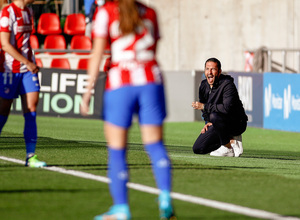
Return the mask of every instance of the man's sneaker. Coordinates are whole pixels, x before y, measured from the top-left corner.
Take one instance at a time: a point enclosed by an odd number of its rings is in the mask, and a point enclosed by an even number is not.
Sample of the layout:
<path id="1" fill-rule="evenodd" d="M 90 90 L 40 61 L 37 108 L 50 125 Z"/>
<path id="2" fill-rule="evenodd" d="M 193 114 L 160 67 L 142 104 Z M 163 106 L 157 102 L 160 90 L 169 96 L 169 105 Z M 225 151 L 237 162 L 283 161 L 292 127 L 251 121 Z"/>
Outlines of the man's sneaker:
<path id="1" fill-rule="evenodd" d="M 213 156 L 228 157 L 234 157 L 234 152 L 233 148 L 228 148 L 223 145 L 221 145 L 221 147 L 216 150 L 211 152 L 210 155 Z"/>
<path id="2" fill-rule="evenodd" d="M 94 220 L 127 220 L 131 219 L 131 216 L 129 206 L 126 204 L 119 204 L 117 205 L 113 205 L 108 212 L 104 213 L 105 214 L 99 215 L 94 217 Z"/>
<path id="3" fill-rule="evenodd" d="M 175 218 L 173 207 L 172 204 L 172 200 L 170 194 L 170 192 L 166 190 L 164 190 L 160 193 L 159 198 L 159 205 L 160 219 L 163 220 L 176 220 L 176 216 Z"/>
<path id="4" fill-rule="evenodd" d="M 25 166 L 31 167 L 34 168 L 46 167 L 48 165 L 45 162 L 41 161 L 40 162 L 37 158 L 37 155 L 34 155 L 31 157 L 26 158 L 26 161 Z"/>
<path id="5" fill-rule="evenodd" d="M 238 157 L 242 155 L 243 153 L 242 139 L 242 135 L 238 135 L 240 136 L 234 136 L 233 139 L 233 143 L 231 144 L 234 150 L 235 156 L 236 157 Z"/>

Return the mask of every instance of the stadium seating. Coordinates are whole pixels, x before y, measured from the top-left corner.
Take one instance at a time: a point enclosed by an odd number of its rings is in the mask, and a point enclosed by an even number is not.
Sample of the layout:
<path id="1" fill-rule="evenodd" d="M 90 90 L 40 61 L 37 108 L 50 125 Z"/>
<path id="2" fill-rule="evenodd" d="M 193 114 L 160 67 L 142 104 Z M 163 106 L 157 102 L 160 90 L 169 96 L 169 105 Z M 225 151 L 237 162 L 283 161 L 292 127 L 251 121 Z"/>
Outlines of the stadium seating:
<path id="1" fill-rule="evenodd" d="M 62 32 L 60 25 L 60 20 L 58 15 L 54 13 L 43 13 L 40 17 L 38 23 L 37 32 L 40 34 L 44 35 L 57 34 L 61 34 Z"/>
<path id="2" fill-rule="evenodd" d="M 56 49 L 65 50 L 66 48 L 66 41 L 63 35 L 47 35 L 44 42 L 44 49 Z M 49 52 L 49 54 L 65 54 L 62 52 Z"/>
<path id="3" fill-rule="evenodd" d="M 83 14 L 79 13 L 75 13 L 67 16 L 65 21 L 64 28 L 64 33 L 70 35 L 84 35 L 85 33 L 86 24 L 85 21 L 85 17 Z"/>
<path id="4" fill-rule="evenodd" d="M 39 42 L 37 36 L 35 35 L 31 35 L 30 38 L 30 44 L 32 49 L 34 50 L 35 49 L 39 49 L 40 45 L 39 47 Z M 38 54 L 38 52 L 35 52 L 35 54 Z"/>
<path id="5" fill-rule="evenodd" d="M 92 48 L 92 43 L 89 37 L 87 36 L 80 35 L 76 35 L 72 37 L 70 45 L 70 49 L 81 50 L 91 50 Z M 78 54 L 89 54 L 87 53 L 75 53 Z"/>
<path id="6" fill-rule="evenodd" d="M 68 59 L 66 58 L 54 58 L 51 62 L 51 63 L 50 67 L 53 68 L 69 69 L 70 69 L 70 64 Z"/>
<path id="7" fill-rule="evenodd" d="M 39 49 L 39 43 L 38 39 L 36 35 L 31 35 L 30 38 L 30 44 L 32 49 Z"/>
<path id="8" fill-rule="evenodd" d="M 87 70 L 88 64 L 89 59 L 85 58 L 81 59 L 78 61 L 78 64 L 77 69 L 86 70 Z"/>

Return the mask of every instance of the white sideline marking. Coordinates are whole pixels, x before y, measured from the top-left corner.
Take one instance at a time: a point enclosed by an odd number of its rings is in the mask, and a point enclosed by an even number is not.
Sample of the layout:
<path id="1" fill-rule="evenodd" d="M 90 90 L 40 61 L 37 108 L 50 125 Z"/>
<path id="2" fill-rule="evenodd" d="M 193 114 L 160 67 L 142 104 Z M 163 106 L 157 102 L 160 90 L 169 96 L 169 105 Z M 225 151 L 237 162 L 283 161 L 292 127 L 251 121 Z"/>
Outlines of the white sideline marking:
<path id="1" fill-rule="evenodd" d="M 287 216 L 283 216 L 278 214 L 262 210 L 254 209 L 237 205 L 203 198 L 174 192 L 172 192 L 171 195 L 173 199 L 175 199 L 187 202 L 206 206 L 230 212 L 252 217 L 264 219 L 268 219 L 281 220 L 281 219 L 288 220 L 300 220 L 300 218 Z M 92 174 L 74 170 L 68 170 L 63 168 L 52 166 L 54 167 L 45 167 L 41 168 L 47 170 L 61 173 L 87 179 L 95 180 L 101 182 L 108 183 L 111 181 L 107 177 L 99 176 Z M 127 187 L 136 190 L 153 194 L 159 194 L 159 189 L 151 187 L 140 184 L 132 183 L 127 183 Z M 4 156 L 0 156 L 0 159 L 7 161 L 24 165 L 26 162 L 18 159 L 10 158 Z"/>

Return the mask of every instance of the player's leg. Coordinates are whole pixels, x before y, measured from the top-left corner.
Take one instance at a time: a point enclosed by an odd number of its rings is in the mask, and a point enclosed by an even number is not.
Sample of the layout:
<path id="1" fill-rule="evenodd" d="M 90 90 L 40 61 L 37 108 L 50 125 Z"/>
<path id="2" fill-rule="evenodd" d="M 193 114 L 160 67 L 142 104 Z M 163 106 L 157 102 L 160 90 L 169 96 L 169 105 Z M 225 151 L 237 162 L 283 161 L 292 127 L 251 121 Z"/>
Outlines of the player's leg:
<path id="1" fill-rule="evenodd" d="M 143 143 L 152 163 L 152 169 L 156 180 L 157 186 L 161 191 L 159 197 L 159 203 L 160 217 L 162 218 L 169 219 L 174 216 L 171 195 L 171 184 L 172 180 L 171 173 L 171 163 L 164 145 L 163 140 L 163 121 L 166 115 L 164 89 L 162 85 L 152 85 L 148 85 L 141 88 L 139 99 L 139 118 L 141 126 L 142 139 Z"/>
<path id="2" fill-rule="evenodd" d="M 143 143 L 152 163 L 152 168 L 156 179 L 157 185 L 160 190 L 164 190 L 171 191 L 171 166 L 169 158 L 162 139 L 162 130 L 163 130 L 162 126 L 148 125 L 141 125 L 141 130 Z"/>
<path id="3" fill-rule="evenodd" d="M 18 81 L 14 76 L 12 73 L 0 73 L 0 134 L 8 118 L 10 112 L 12 101 L 13 103 L 13 99 L 15 96 L 15 92 L 16 88 L 15 84 L 19 83 L 18 82 Z"/>
<path id="4" fill-rule="evenodd" d="M 11 105 L 13 101 L 12 99 L 3 99 L 1 96 L 0 98 L 0 135 L 1 133 L 3 128 L 8 118 L 9 113 L 10 111 Z"/>
<path id="5" fill-rule="evenodd" d="M 96 220 L 113 219 L 130 219 L 131 217 L 128 202 L 128 191 L 126 185 L 128 181 L 128 170 L 126 158 L 126 148 L 128 128 L 131 126 L 133 100 L 128 96 L 128 92 L 130 92 L 131 88 L 122 88 L 113 91 L 105 92 L 104 97 L 104 121 L 105 119 L 104 130 L 108 148 L 108 176 L 111 181 L 109 185 L 111 195 L 113 199 L 113 205 L 108 212 L 95 217 Z"/>
<path id="6" fill-rule="evenodd" d="M 126 158 L 126 151 L 127 129 L 112 124 L 106 121 L 104 125 L 105 136 L 107 141 L 108 149 L 108 165 L 109 169 L 108 171 L 108 175 L 111 180 L 110 187 L 110 191 L 115 205 L 120 204 L 128 204 L 128 200 L 127 189 L 126 185 L 128 181 L 128 172 Z"/>
<path id="7" fill-rule="evenodd" d="M 24 127 L 24 133 L 23 131 L 25 141 L 26 149 L 26 166 L 33 167 L 42 167 L 46 166 L 46 163 L 38 160 L 35 154 L 36 147 L 37 141 L 37 135 L 36 110 L 39 98 L 39 90 L 40 88 L 38 79 L 37 74 L 32 74 L 31 72 L 23 73 L 22 86 L 20 89 L 21 98 L 24 118 L 25 122 Z"/>
<path id="8" fill-rule="evenodd" d="M 108 176 L 110 180 L 109 189 L 110 189 L 110 193 L 113 199 L 113 205 L 108 212 L 101 215 L 99 215 L 94 218 L 95 220 L 116 219 L 124 219 L 126 220 L 131 218 L 131 216 L 128 201 L 128 191 L 126 185 L 128 181 L 128 171 L 126 157 L 126 150 L 127 130 L 122 127 L 117 126 L 106 121 L 104 125 L 105 136 L 107 141 L 108 147 Z"/>
<path id="9" fill-rule="evenodd" d="M 155 178 L 158 189 L 160 189 L 160 194 L 158 200 L 159 203 L 160 217 L 164 219 L 169 219 L 174 216 L 174 212 L 172 204 L 171 194 L 171 184 L 172 180 L 171 171 L 171 163 L 164 145 L 162 138 L 162 130 L 163 130 L 162 126 L 142 125 L 141 128 L 142 137 L 145 149 L 148 154 L 152 164 L 152 168 Z"/>

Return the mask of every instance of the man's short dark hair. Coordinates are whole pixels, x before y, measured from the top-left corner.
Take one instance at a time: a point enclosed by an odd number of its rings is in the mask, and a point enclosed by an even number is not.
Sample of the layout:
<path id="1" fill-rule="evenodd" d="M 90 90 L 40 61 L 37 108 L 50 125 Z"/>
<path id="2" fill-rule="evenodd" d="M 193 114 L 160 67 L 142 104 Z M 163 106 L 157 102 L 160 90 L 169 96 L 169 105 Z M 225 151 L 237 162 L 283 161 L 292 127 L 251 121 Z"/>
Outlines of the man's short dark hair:
<path id="1" fill-rule="evenodd" d="M 220 71 L 221 69 L 221 63 L 218 59 L 213 57 L 214 58 L 209 58 L 205 63 L 205 68 L 206 66 L 207 61 L 208 62 L 212 62 L 217 63 L 217 66 Z"/>

